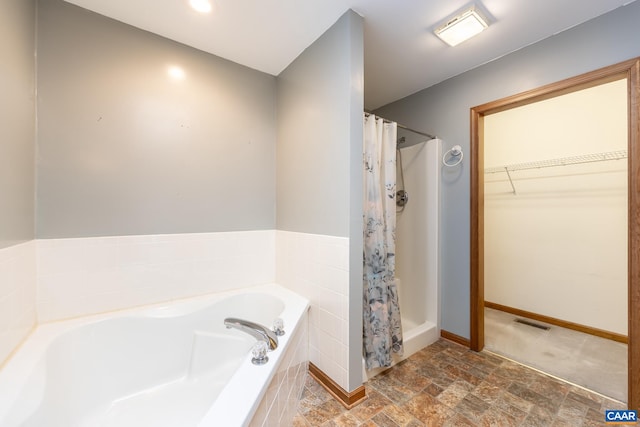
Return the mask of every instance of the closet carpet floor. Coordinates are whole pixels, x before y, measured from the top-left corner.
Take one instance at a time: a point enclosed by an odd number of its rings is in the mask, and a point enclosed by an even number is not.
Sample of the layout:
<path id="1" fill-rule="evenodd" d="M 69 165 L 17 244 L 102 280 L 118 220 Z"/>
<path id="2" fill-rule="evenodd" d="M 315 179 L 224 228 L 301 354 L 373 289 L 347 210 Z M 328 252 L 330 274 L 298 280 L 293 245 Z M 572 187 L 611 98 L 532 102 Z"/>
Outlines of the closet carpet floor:
<path id="1" fill-rule="evenodd" d="M 367 382 L 366 386 L 368 399 L 350 410 L 346 409 L 312 378 L 308 376 L 294 421 L 294 427 L 320 426 L 324 427 L 345 426 L 379 427 L 456 426 L 494 426 L 498 427 L 519 426 L 604 426 L 604 409 L 625 409 L 625 405 L 587 390 L 556 379 L 501 357 L 485 352 L 476 353 L 449 341 L 441 339 Z"/>
<path id="2" fill-rule="evenodd" d="M 521 324 L 515 321 L 519 316 L 485 307 L 485 349 L 576 384 L 623 402 L 627 402 L 627 345 L 607 339 L 537 321 L 532 322 L 548 326 L 549 331 Z"/>

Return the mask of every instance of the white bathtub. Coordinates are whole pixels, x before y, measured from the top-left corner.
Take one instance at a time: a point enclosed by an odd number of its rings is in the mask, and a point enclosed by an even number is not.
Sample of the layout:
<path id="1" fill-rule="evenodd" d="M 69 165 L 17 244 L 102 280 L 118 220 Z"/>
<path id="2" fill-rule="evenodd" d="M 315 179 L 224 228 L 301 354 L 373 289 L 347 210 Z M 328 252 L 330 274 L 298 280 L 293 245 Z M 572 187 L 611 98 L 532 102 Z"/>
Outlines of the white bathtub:
<path id="1" fill-rule="evenodd" d="M 245 290 L 206 296 L 157 305 L 41 325 L 35 331 L 0 371 L 0 425 L 4 427 L 147 426 L 228 426 L 261 425 L 261 420 L 252 419 L 266 393 L 267 388 L 284 361 L 288 369 L 293 362 L 306 365 L 297 351 L 296 360 L 286 353 L 300 324 L 306 325 L 307 300 L 277 285 L 266 285 Z M 224 327 L 222 320 L 227 317 L 237 317 L 270 326 L 278 316 L 284 319 L 286 334 L 279 338 L 279 347 L 269 354 L 269 362 L 261 367 L 251 364 L 250 349 L 256 340 L 245 333 Z"/>

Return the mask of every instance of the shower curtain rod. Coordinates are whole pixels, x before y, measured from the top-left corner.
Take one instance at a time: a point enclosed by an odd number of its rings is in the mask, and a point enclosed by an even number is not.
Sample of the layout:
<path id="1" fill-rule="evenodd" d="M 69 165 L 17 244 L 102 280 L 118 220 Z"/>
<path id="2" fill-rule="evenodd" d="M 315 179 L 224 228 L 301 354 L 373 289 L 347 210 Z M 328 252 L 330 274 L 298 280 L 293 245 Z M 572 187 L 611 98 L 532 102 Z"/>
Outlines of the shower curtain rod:
<path id="1" fill-rule="evenodd" d="M 403 125 L 396 123 L 397 127 L 402 129 L 408 131 L 427 137 L 431 139 L 436 139 L 436 136 L 431 135 L 420 131 L 415 130 Z M 378 116 L 377 116 L 387 123 L 391 123 L 394 121 Z M 370 115 L 374 113 L 366 112 L 365 110 L 365 115 L 369 116 Z"/>

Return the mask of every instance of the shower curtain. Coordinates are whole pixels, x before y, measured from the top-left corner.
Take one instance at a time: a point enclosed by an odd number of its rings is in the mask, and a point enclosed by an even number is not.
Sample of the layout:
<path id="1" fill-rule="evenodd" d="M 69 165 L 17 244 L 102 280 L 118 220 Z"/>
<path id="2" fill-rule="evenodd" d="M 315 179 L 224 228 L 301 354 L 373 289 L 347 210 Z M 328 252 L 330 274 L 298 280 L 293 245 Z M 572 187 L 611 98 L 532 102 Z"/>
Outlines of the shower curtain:
<path id="1" fill-rule="evenodd" d="M 390 366 L 392 361 L 392 352 L 402 355 L 403 344 L 398 294 L 394 280 L 395 266 L 396 190 L 396 145 L 397 123 L 384 123 L 383 119 L 365 114 L 364 122 L 363 173 L 364 201 L 363 199 L 364 225 L 363 284 L 364 288 L 363 315 L 363 350 L 367 369 Z"/>

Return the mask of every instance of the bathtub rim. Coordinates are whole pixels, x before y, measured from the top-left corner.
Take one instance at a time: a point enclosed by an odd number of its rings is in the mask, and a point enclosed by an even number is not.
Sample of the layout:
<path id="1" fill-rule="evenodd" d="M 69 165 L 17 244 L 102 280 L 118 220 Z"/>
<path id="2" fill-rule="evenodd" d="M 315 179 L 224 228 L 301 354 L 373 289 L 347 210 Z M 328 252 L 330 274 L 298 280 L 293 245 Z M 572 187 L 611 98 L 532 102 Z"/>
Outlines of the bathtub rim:
<path id="1" fill-rule="evenodd" d="M 286 288 L 276 285 L 287 294 L 283 300 L 290 311 L 288 316 L 282 316 L 285 323 L 285 335 L 279 337 L 279 344 L 277 349 L 268 353 L 269 361 L 267 365 L 257 366 L 251 363 L 251 354 L 246 355 L 241 365 L 235 373 L 228 384 L 199 423 L 197 427 L 216 427 L 220 425 L 229 426 L 248 426 L 256 412 L 270 384 L 283 360 L 288 349 L 290 340 L 294 337 L 300 328 L 304 316 L 306 316 L 310 306 L 309 300 Z M 235 406 L 241 400 L 246 402 L 247 409 L 243 412 L 234 410 L 229 412 L 228 408 Z M 262 369 L 266 366 L 270 366 L 268 370 Z"/>
<path id="2" fill-rule="evenodd" d="M 224 412 L 233 412 L 234 425 L 247 425 L 257 408 L 270 380 L 274 375 L 291 338 L 297 330 L 301 319 L 306 313 L 309 307 L 309 300 L 278 284 L 272 283 L 179 299 L 103 313 L 38 324 L 21 345 L 0 368 L 0 425 L 4 420 L 23 393 L 31 373 L 43 359 L 48 348 L 55 339 L 78 328 L 96 323 L 118 318 L 162 318 L 183 316 L 195 312 L 234 295 L 267 293 L 280 298 L 284 304 L 284 310 L 281 316 L 285 323 L 286 334 L 279 338 L 279 348 L 269 353 L 270 361 L 255 378 L 262 379 L 263 383 L 253 382 L 247 383 L 243 396 L 255 396 L 255 401 L 249 403 L 247 399 L 242 408 L 238 407 L 238 401 L 234 402 L 234 410 Z M 212 413 L 214 407 L 225 408 L 217 403 L 220 397 L 227 395 L 225 388 L 215 403 L 210 407 L 198 426 L 216 425 L 204 423 Z M 231 380 L 248 364 L 252 366 L 248 353 Z M 241 413 L 245 419 L 240 421 Z"/>

